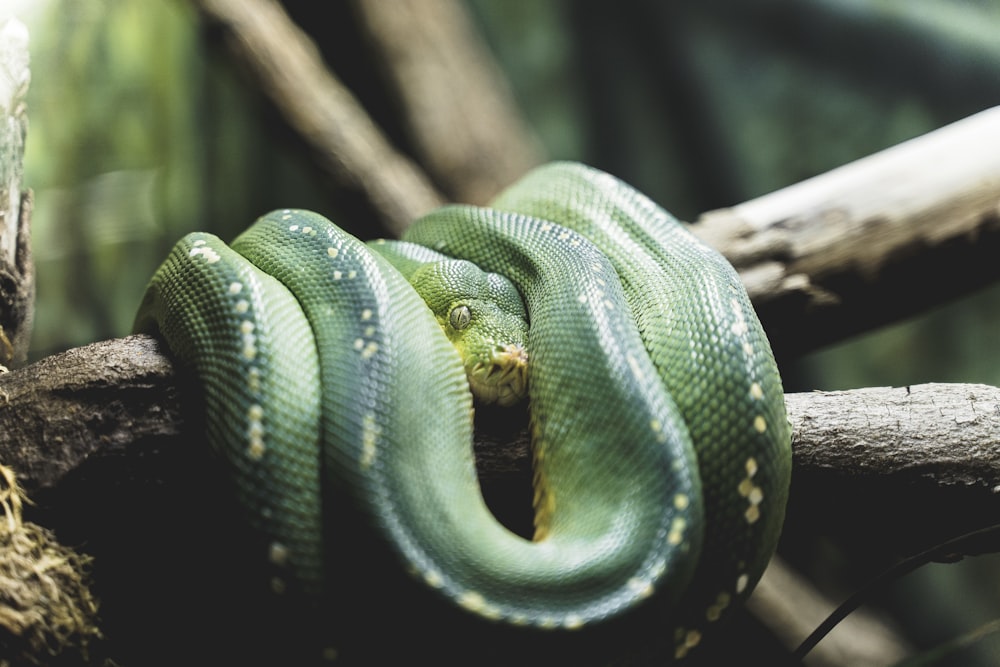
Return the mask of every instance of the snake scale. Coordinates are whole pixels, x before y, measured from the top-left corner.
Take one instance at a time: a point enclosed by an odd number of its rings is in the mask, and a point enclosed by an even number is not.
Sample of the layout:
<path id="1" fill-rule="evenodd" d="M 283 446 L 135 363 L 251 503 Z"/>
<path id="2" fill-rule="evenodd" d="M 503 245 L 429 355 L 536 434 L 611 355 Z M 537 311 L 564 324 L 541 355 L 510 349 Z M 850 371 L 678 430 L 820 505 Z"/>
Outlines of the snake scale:
<path id="1" fill-rule="evenodd" d="M 779 539 L 790 476 L 790 437 L 780 378 L 766 337 L 733 267 L 651 200 L 611 175 L 576 163 L 556 162 L 532 170 L 485 207 L 448 205 L 415 221 L 401 240 L 363 243 L 314 212 L 281 209 L 265 215 L 228 246 L 212 234 L 191 233 L 179 242 L 149 283 L 134 329 L 159 335 L 202 385 L 207 439 L 226 465 L 247 520 L 267 545 L 257 557 L 274 569 L 274 591 L 320 595 L 334 587 L 336 553 L 352 548 L 350 535 L 334 535 L 323 519 L 328 488 L 335 488 L 413 578 L 472 616 L 520 633 L 536 629 L 573 637 L 632 614 L 652 615 L 675 657 L 687 655 L 714 623 L 752 591 Z M 481 497 L 472 453 L 474 398 L 511 404 L 528 392 L 535 490 L 535 538 L 520 538 L 495 520 Z"/>

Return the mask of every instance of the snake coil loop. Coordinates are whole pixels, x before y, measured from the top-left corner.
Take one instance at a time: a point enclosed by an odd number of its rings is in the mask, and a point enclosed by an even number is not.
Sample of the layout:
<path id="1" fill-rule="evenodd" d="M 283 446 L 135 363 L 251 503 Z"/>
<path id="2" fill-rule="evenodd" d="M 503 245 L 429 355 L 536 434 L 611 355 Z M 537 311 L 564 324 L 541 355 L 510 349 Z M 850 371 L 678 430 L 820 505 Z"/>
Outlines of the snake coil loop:
<path id="1" fill-rule="evenodd" d="M 318 596 L 334 587 L 340 549 L 350 549 L 350 536 L 331 546 L 323 513 L 331 484 L 417 581 L 465 611 L 494 624 L 567 633 L 643 612 L 672 623 L 671 654 L 681 658 L 754 587 L 775 548 L 783 519 L 790 474 L 790 436 L 778 372 L 766 337 L 734 269 L 649 199 L 608 174 L 574 163 L 552 163 L 532 171 L 486 207 L 446 206 L 413 223 L 402 242 L 365 245 L 315 213 L 291 210 L 270 212 L 228 246 L 209 234 L 193 234 L 182 239 L 153 277 L 137 319 L 136 330 L 159 333 L 180 360 L 194 368 L 206 392 L 207 439 L 228 464 L 248 520 L 267 540 L 260 557 L 279 570 L 284 588 Z M 481 498 L 471 451 L 473 402 L 469 386 L 506 405 L 528 390 L 535 474 L 536 538 L 526 541 L 495 521 Z M 451 261 L 427 289 L 414 289 L 421 267 Z M 492 319 L 469 303 L 500 301 L 506 307 Z M 489 340 L 483 359 L 468 361 L 476 337 Z M 504 340 L 507 320 L 530 327 Z"/>

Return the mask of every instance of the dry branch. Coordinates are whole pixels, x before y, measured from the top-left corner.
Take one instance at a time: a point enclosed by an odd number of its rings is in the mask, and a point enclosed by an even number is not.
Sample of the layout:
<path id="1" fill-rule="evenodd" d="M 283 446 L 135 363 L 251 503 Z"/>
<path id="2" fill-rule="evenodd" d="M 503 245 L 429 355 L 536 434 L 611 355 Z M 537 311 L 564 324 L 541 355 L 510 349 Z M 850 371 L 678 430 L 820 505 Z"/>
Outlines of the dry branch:
<path id="1" fill-rule="evenodd" d="M 723 252 L 741 273 L 774 347 L 782 356 L 789 357 L 924 310 L 995 282 L 1000 276 L 1000 264 L 995 260 L 1000 249 L 1000 156 L 994 148 L 1000 141 L 1000 106 L 978 114 L 808 180 L 733 207 L 701 215 L 694 231 Z"/>
<path id="2" fill-rule="evenodd" d="M 854 532 L 879 531 L 884 539 L 917 548 L 964 530 L 994 523 L 1000 509 L 1000 389 L 980 385 L 940 384 L 786 395 L 793 432 L 794 463 L 792 507 L 809 513 L 809 520 L 824 525 L 849 525 Z M 0 458 L 19 472 L 24 487 L 57 515 L 61 504 L 70 506 L 96 490 L 68 479 L 106 480 L 151 476 L 149 483 L 158 484 L 157 474 L 177 474 L 177 452 L 189 452 L 180 444 L 196 435 L 200 425 L 182 403 L 192 395 L 156 340 L 140 335 L 74 349 L 0 377 Z M 477 436 L 477 452 L 488 502 L 516 530 L 529 533 L 530 464 L 526 430 L 488 424 Z M 753 597 L 753 610 L 793 647 L 833 606 L 776 561 Z M 865 642 L 857 642 L 859 629 L 849 626 L 814 649 L 809 665 L 884 664 L 904 650 L 903 643 L 878 622 L 856 618 L 850 623 L 864 628 Z M 795 614 L 784 613 L 794 604 Z"/>
<path id="3" fill-rule="evenodd" d="M 455 0 L 399 0 L 390 4 L 373 0 L 356 0 L 353 4 L 361 26 L 382 66 L 385 83 L 394 93 L 409 131 L 409 138 L 422 165 L 454 200 L 481 205 L 541 161 L 541 148 L 521 116 L 506 78 L 477 34 L 465 7 Z"/>
<path id="4" fill-rule="evenodd" d="M 893 497 L 893 503 L 882 502 L 878 520 L 910 531 L 899 536 L 916 545 L 996 522 L 1000 506 L 1000 389 L 983 385 L 929 384 L 910 387 L 788 394 L 787 400 L 793 431 L 795 478 L 794 501 L 813 509 L 815 505 L 829 505 L 805 479 L 835 480 L 834 488 L 849 488 L 858 495 L 868 488 L 880 498 Z M 133 442 L 159 441 L 165 446 L 191 426 L 182 406 L 183 382 L 155 339 L 133 336 L 78 348 L 0 376 L 0 459 L 15 469 L 29 494 L 58 486 L 62 477 L 93 456 L 128 457 Z M 503 434 L 503 426 L 485 424 L 479 445 L 485 482 L 501 494 L 512 493 L 518 498 L 531 479 L 526 430 Z M 859 496 L 836 503 L 836 523 L 849 523 L 859 530 L 873 521 L 874 511 Z M 503 445 L 500 451 L 485 451 L 499 440 Z M 914 516 L 914 507 L 927 509 Z"/>
<path id="5" fill-rule="evenodd" d="M 421 171 L 391 145 L 351 93 L 324 63 L 315 45 L 303 31 L 291 21 L 279 3 L 269 0 L 199 0 L 195 3 L 210 22 L 222 28 L 238 56 L 256 78 L 258 84 L 285 116 L 289 123 L 316 151 L 321 165 L 329 172 L 338 186 L 348 191 L 360 191 L 380 217 L 386 231 L 397 237 L 410 221 L 440 204 L 442 199 Z"/>
<path id="6" fill-rule="evenodd" d="M 1000 276 L 1000 156 L 991 149 L 1000 139 L 1000 110 L 991 109 L 817 177 L 727 209 L 704 213 L 693 227 L 696 233 L 725 254 L 740 272 L 777 353 L 785 359 L 920 312 L 990 284 Z M 324 156 L 341 184 L 363 191 L 392 235 L 398 235 L 411 220 L 441 200 L 424 177 L 386 141 L 349 92 L 328 72 L 308 38 L 272 0 L 197 0 L 200 9 L 231 36 L 241 57 L 296 130 Z M 477 93 L 462 94 L 467 81 L 493 69 L 482 52 L 456 71 L 456 58 L 430 49 L 445 29 L 406 12 L 407 3 L 382 12 L 382 4 L 358 1 L 358 14 L 386 59 L 388 72 L 410 119 L 412 136 L 438 174 L 449 189 L 456 189 L 455 180 L 483 173 L 474 156 L 505 153 L 490 141 L 486 127 L 500 128 L 510 146 L 511 163 L 497 162 L 497 181 L 472 185 L 461 194 L 478 201 L 533 161 L 529 141 L 509 139 L 519 134 L 514 112 L 486 115 L 476 104 L 487 98 Z M 469 42 L 458 36 L 461 19 L 450 16 L 456 27 L 443 37 L 453 45 Z M 412 39 L 398 40 L 402 14 Z M 432 5 L 447 15 L 448 4 Z"/>

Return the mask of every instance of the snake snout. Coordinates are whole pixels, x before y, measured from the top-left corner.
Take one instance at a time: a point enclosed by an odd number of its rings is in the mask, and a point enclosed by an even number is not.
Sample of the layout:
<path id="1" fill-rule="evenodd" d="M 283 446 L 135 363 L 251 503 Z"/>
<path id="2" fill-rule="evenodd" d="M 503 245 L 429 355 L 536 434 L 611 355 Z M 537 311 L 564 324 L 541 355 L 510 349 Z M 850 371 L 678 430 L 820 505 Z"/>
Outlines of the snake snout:
<path id="1" fill-rule="evenodd" d="M 483 403 L 490 404 L 494 403 L 505 407 L 514 405 L 527 395 L 527 381 L 528 356 L 524 347 L 518 344 L 497 345 L 491 352 L 488 361 L 478 361 L 466 370 L 473 394 Z"/>

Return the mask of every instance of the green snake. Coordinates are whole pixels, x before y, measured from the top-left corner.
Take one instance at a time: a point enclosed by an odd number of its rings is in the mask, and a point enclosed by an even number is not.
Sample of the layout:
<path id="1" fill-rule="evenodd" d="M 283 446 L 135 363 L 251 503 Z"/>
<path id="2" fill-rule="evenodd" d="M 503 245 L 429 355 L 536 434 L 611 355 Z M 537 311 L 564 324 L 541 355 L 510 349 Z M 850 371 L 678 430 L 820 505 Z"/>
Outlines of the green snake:
<path id="1" fill-rule="evenodd" d="M 349 499 L 350 509 L 418 583 L 488 624 L 574 636 L 640 612 L 661 619 L 675 657 L 684 657 L 713 625 L 752 591 L 776 546 L 783 520 L 790 474 L 790 436 L 780 378 L 765 334 L 733 267 L 650 199 L 609 174 L 575 163 L 555 162 L 533 170 L 484 207 L 449 205 L 416 220 L 400 241 L 361 242 L 315 212 L 279 209 L 262 217 L 229 245 L 209 234 L 193 232 L 179 242 L 152 278 L 134 328 L 161 336 L 204 388 L 206 437 L 225 462 L 248 522 L 265 538 L 258 557 L 272 568 L 274 590 L 319 595 L 335 587 L 332 559 L 351 545 L 349 536 L 333 541 L 324 515 L 331 487 Z M 528 393 L 535 493 L 535 539 L 522 539 L 497 522 L 482 499 L 472 454 L 474 399 L 510 405 Z"/>

